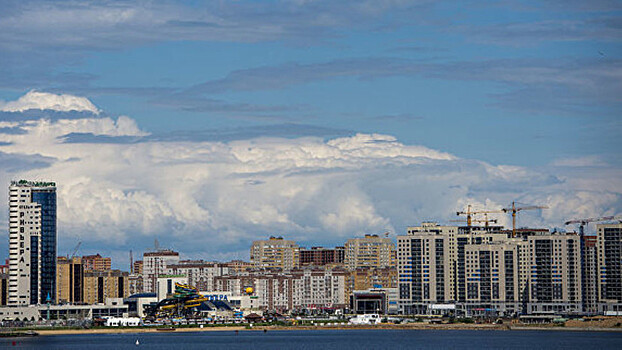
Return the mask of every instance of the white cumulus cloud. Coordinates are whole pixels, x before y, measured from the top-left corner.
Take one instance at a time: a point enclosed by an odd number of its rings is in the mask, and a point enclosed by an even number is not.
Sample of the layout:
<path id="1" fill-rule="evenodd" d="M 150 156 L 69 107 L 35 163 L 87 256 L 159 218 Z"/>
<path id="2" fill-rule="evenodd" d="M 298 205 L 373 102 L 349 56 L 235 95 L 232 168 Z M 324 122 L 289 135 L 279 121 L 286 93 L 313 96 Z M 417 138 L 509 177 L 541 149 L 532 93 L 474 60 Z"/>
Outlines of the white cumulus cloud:
<path id="1" fill-rule="evenodd" d="M 327 140 L 315 137 L 294 138 L 260 138 L 224 142 L 142 139 L 125 144 L 119 136 L 147 136 L 130 117 L 108 118 L 91 117 L 79 119 L 34 119 L 11 123 L 11 127 L 23 129 L 20 133 L 0 133 L 0 178 L 3 183 L 16 178 L 55 180 L 58 185 L 59 241 L 62 249 L 79 237 L 83 240 L 85 249 L 107 251 L 116 256 L 128 249 L 143 250 L 156 238 L 192 257 L 212 258 L 247 257 L 250 241 L 276 234 L 297 240 L 304 245 L 340 245 L 348 238 L 366 233 L 392 232 L 402 234 L 406 226 L 429 220 L 446 221 L 459 218 L 454 213 L 469 204 L 479 208 L 499 209 L 514 201 L 549 206 L 549 210 L 520 212 L 519 226 L 561 227 L 568 218 L 622 213 L 622 174 L 619 169 L 603 169 L 603 177 L 581 168 L 565 169 L 563 173 L 555 173 L 556 167 L 536 169 L 499 165 L 461 158 L 422 146 L 406 145 L 389 135 L 359 134 Z M 96 140 L 66 142 L 68 134 L 89 134 L 109 137 L 105 143 Z M 2 160 L 15 164 L 14 159 L 24 159 L 23 166 L 3 167 Z M 507 225 L 511 222 L 504 213 L 493 217 Z M 7 213 L 5 195 L 0 200 L 0 213 Z"/>
<path id="2" fill-rule="evenodd" d="M 50 110 L 62 112 L 79 111 L 84 111 L 96 114 L 100 113 L 99 109 L 90 101 L 84 97 L 80 97 L 67 94 L 56 94 L 32 90 L 18 99 L 18 100 L 6 102 L 0 101 L 0 111 L 9 112 L 22 112 L 28 110 Z"/>

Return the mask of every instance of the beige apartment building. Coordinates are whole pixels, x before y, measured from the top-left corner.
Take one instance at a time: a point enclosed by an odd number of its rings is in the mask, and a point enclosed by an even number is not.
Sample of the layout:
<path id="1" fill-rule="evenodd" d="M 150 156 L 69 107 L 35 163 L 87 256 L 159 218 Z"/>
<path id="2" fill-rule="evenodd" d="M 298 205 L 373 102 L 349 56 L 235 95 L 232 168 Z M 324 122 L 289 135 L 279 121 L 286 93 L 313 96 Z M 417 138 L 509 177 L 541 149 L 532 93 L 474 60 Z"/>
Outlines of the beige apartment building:
<path id="1" fill-rule="evenodd" d="M 526 230 L 519 238 L 512 238 L 504 231 L 465 231 L 456 226 L 443 226 L 433 223 L 424 223 L 419 227 L 409 227 L 405 236 L 399 236 L 397 241 L 399 304 L 401 312 L 413 314 L 428 313 L 433 309 L 446 308 L 476 316 L 481 310 L 503 316 L 517 313 L 556 312 L 572 313 L 581 311 L 581 263 L 579 236 L 574 233 L 550 233 L 545 230 Z"/>
<path id="2" fill-rule="evenodd" d="M 598 307 L 600 312 L 622 312 L 622 223 L 614 224 L 601 224 L 597 225 L 597 248 L 598 264 L 597 299 L 599 299 L 599 303 Z"/>
<path id="3" fill-rule="evenodd" d="M 285 270 L 296 268 L 300 265 L 299 253 L 300 249 L 297 243 L 291 240 L 285 240 L 281 237 L 271 237 L 267 240 L 254 241 L 250 250 L 250 256 L 251 262 L 255 268 L 279 268 Z"/>
<path id="4" fill-rule="evenodd" d="M 61 304 L 68 303 L 83 303 L 83 287 L 84 267 L 82 259 L 79 257 L 70 258 L 64 257 L 57 257 L 56 276 L 56 284 L 57 288 L 56 293 L 56 301 Z"/>
<path id="5" fill-rule="evenodd" d="M 353 270 L 358 268 L 369 267 L 380 268 L 396 266 L 396 254 L 395 245 L 391 239 L 387 237 L 380 237 L 377 235 L 367 234 L 362 238 L 357 238 L 349 239 L 345 244 L 345 255 L 344 264 L 346 268 Z"/>
<path id="6" fill-rule="evenodd" d="M 536 236 L 529 236 L 524 238 L 519 258 L 522 284 L 526 287 L 528 298 L 522 301 L 526 304 L 526 313 L 550 312 L 563 313 L 582 313 L 581 262 L 580 236 L 575 233 L 553 233 L 548 235 Z"/>
<path id="7" fill-rule="evenodd" d="M 110 270 L 106 271 L 88 271 L 84 273 L 84 302 L 88 304 L 104 303 L 107 298 L 125 298 L 129 296 L 128 279 L 129 273 L 117 270 Z"/>

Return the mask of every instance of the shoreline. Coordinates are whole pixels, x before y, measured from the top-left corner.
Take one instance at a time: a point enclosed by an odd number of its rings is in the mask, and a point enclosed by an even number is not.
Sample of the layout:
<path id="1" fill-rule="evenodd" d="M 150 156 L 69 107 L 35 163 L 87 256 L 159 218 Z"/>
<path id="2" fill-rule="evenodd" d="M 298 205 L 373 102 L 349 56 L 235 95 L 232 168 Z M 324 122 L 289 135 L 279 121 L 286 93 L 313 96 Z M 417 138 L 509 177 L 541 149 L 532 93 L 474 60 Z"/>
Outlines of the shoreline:
<path id="1" fill-rule="evenodd" d="M 595 332 L 622 332 L 622 328 L 588 327 L 557 327 L 535 326 L 527 326 L 484 324 L 446 324 L 436 325 L 424 324 L 390 325 L 387 324 L 374 326 L 370 325 L 342 326 L 257 326 L 250 329 L 245 326 L 211 327 L 192 327 L 176 328 L 175 331 L 160 331 L 156 328 L 139 327 L 118 329 L 114 328 L 88 329 L 61 329 L 57 330 L 51 329 L 33 330 L 42 336 L 62 335 L 99 334 L 130 334 L 153 333 L 169 334 L 193 332 L 256 331 L 285 331 L 308 330 L 463 330 L 480 331 L 485 330 L 508 331 L 572 331 Z"/>

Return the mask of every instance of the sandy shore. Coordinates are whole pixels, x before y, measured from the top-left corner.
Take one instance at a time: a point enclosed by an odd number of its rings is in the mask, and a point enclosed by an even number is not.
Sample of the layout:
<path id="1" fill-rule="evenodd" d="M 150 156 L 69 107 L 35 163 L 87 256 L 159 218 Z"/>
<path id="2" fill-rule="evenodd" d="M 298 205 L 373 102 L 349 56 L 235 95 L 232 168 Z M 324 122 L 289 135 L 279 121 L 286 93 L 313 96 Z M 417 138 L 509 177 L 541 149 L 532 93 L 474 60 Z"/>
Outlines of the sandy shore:
<path id="1" fill-rule="evenodd" d="M 216 327 L 206 327 L 176 328 L 175 331 L 159 331 L 155 328 L 109 328 L 87 329 L 35 330 L 41 335 L 95 334 L 149 333 L 157 333 L 166 334 L 171 333 L 225 331 L 272 331 L 277 330 L 282 331 L 305 330 L 338 330 L 357 329 L 376 330 L 380 329 L 409 330 L 488 330 L 511 331 L 539 330 L 566 331 L 591 331 L 622 332 L 622 328 L 596 327 L 560 327 L 538 326 L 522 326 L 503 324 L 440 324 L 412 323 L 410 324 L 401 324 L 397 325 L 391 324 L 372 325 L 324 326 L 258 326 L 248 329 L 244 326 Z"/>
<path id="2" fill-rule="evenodd" d="M 134 333 L 163 333 L 161 334 L 170 333 L 195 332 L 216 331 L 234 331 L 247 330 L 244 326 L 232 326 L 228 327 L 207 327 L 201 328 L 197 327 L 181 328 L 176 328 L 175 331 L 158 331 L 155 327 L 151 328 L 142 327 L 132 328 L 109 328 L 87 329 L 62 329 L 56 330 L 52 329 L 46 330 L 35 330 L 40 335 L 57 335 L 80 334 L 111 334 Z"/>

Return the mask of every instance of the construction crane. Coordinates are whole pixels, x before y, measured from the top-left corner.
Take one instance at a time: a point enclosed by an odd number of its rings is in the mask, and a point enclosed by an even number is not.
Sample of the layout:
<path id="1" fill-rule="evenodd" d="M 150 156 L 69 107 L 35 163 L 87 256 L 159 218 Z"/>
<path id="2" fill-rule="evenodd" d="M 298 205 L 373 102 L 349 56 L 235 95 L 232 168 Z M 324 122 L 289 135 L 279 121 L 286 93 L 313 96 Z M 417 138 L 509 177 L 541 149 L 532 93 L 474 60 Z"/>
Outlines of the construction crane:
<path id="1" fill-rule="evenodd" d="M 473 215 L 478 214 L 484 214 L 486 215 L 490 213 L 504 213 L 504 211 L 502 210 L 471 210 L 471 205 L 469 204 L 466 211 L 460 211 L 456 212 L 456 215 L 466 215 L 466 218 L 467 226 L 470 227 L 473 221 L 483 222 L 480 220 L 476 220 L 472 218 Z M 488 221 L 492 222 L 492 219 Z"/>
<path id="2" fill-rule="evenodd" d="M 512 237 L 513 239 L 516 235 L 516 217 L 518 212 L 521 211 L 525 210 L 544 209 L 548 209 L 548 206 L 537 206 L 533 205 L 521 207 L 516 207 L 515 202 L 512 202 L 512 206 L 509 208 L 503 208 L 502 211 L 506 213 L 512 213 Z"/>
<path id="3" fill-rule="evenodd" d="M 565 225 L 575 224 L 579 224 L 579 232 L 582 237 L 584 234 L 584 228 L 590 223 L 595 222 L 608 221 L 622 219 L 622 215 L 617 215 L 615 216 L 610 216 L 594 218 L 581 219 L 577 219 L 568 221 L 565 222 Z"/>
<path id="4" fill-rule="evenodd" d="M 484 219 L 477 219 L 471 218 L 471 223 L 484 223 L 485 225 L 485 227 L 489 227 L 489 224 L 492 223 L 496 223 L 499 221 L 496 219 L 488 219 L 488 214 L 486 213 L 484 213 Z M 450 220 L 450 222 L 464 222 L 464 219 L 459 219 L 457 220 Z M 468 216 L 467 218 L 467 225 L 468 223 Z"/>
<path id="5" fill-rule="evenodd" d="M 79 241 L 73 251 L 71 255 L 70 259 L 73 259 L 75 256 L 82 242 L 80 241 Z"/>

